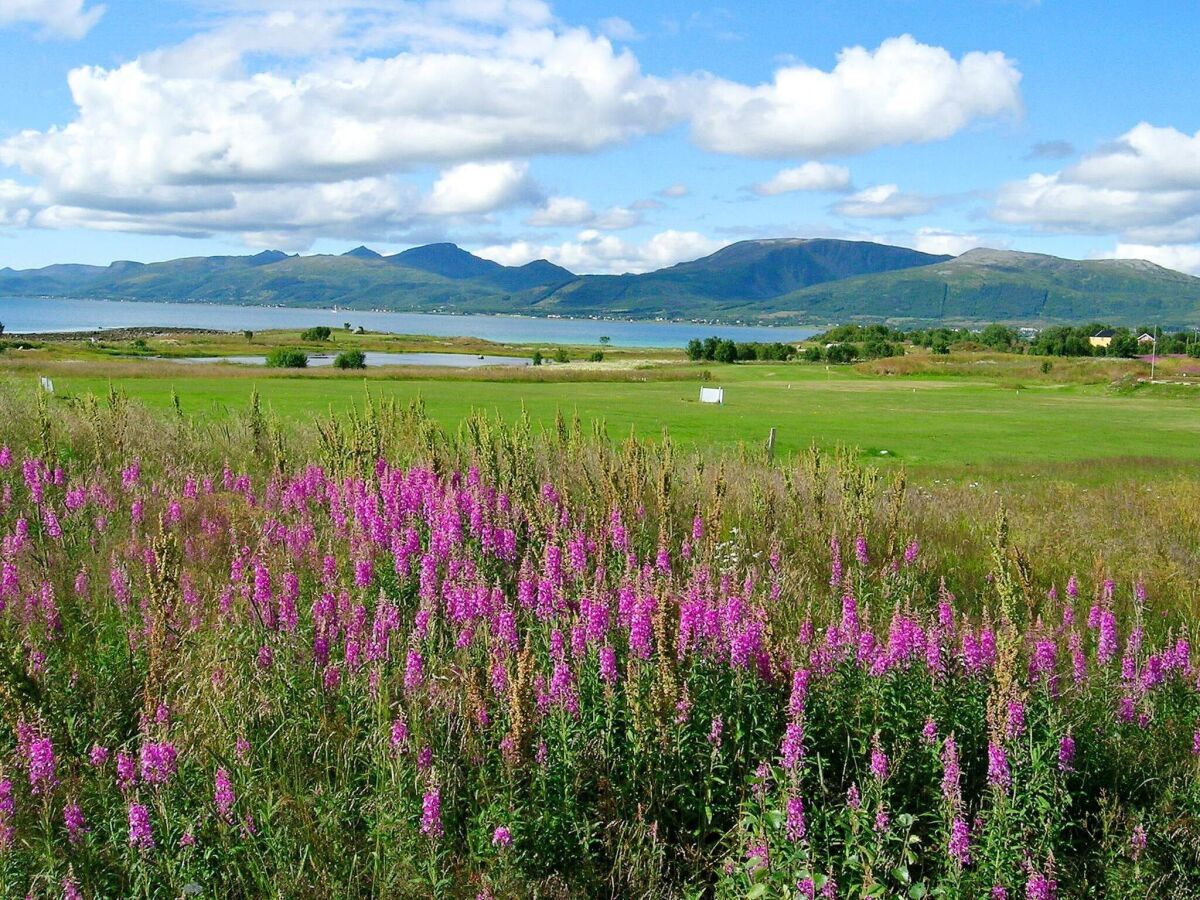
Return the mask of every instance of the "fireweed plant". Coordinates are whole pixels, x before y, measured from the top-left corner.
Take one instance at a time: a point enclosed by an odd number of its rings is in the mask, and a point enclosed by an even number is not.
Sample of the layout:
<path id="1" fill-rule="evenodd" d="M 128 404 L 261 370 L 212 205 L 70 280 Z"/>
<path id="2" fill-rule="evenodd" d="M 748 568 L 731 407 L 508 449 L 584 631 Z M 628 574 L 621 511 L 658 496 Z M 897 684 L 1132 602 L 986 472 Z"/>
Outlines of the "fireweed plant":
<path id="1" fill-rule="evenodd" d="M 750 460 L 676 459 L 670 442 L 614 444 L 565 420 L 547 434 L 474 417 L 453 437 L 432 426 L 420 409 L 379 406 L 320 423 L 312 442 L 289 441 L 256 401 L 242 421 L 213 430 L 176 417 L 152 418 L 113 395 L 106 404 L 33 402 L 0 425 L 0 875 L 6 896 L 473 896 L 958 897 L 1195 896 L 1200 892 L 1200 675 L 1190 624 L 1162 614 L 1133 573 L 1098 572 L 1057 585 L 1037 583 L 1036 567 L 1013 546 L 1004 517 L 992 524 L 987 586 L 977 596 L 955 597 L 955 572 L 931 570 L 905 520 L 903 476 L 885 477 L 842 454 L 806 454 L 783 470 Z"/>

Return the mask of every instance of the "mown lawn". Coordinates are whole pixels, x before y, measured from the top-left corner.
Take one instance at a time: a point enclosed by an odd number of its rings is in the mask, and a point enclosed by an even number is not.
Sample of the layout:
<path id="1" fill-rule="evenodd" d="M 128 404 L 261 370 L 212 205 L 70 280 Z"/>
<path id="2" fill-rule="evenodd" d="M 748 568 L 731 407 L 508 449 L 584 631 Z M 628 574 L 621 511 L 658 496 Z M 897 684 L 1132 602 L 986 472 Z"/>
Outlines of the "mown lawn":
<path id="1" fill-rule="evenodd" d="M 421 395 L 431 416 L 450 427 L 477 408 L 511 419 L 525 409 L 536 424 L 551 425 L 557 412 L 605 421 L 610 436 L 623 437 L 632 427 L 641 437 L 658 435 L 665 427 L 682 446 L 723 446 L 764 443 L 771 426 L 778 429 L 777 452 L 786 454 L 809 446 L 851 445 L 880 460 L 901 460 L 914 471 L 1068 465 L 1086 479 L 1090 462 L 1136 461 L 1147 466 L 1200 462 L 1200 390 L 1149 388 L 1122 394 L 1105 385 L 1034 383 L 1020 386 L 981 378 L 892 377 L 865 375 L 848 368 L 789 364 L 710 366 L 714 382 L 727 388 L 725 407 L 698 404 L 701 369 L 693 381 L 513 383 L 505 381 L 391 380 L 381 370 L 369 374 L 369 389 L 375 397 L 394 397 L 403 402 Z M 183 368 L 177 376 L 115 377 L 112 385 L 153 407 L 168 407 L 174 390 L 188 416 L 227 415 L 244 407 L 255 388 L 267 406 L 284 420 L 305 420 L 323 412 L 343 410 L 364 397 L 363 379 L 309 374 L 290 376 L 266 373 L 206 374 Z M 59 373 L 54 377 L 59 395 L 106 394 L 110 379 Z"/>

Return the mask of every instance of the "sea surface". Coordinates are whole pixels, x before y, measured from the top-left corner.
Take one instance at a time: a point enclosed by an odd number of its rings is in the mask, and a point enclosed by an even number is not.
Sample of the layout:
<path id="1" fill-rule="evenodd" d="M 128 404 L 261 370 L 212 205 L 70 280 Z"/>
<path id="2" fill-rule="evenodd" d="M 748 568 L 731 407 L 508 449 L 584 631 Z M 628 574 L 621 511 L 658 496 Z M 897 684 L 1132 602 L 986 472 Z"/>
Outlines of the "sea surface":
<path id="1" fill-rule="evenodd" d="M 739 341 L 798 341 L 816 333 L 816 329 L 796 327 L 730 326 L 691 323 L 438 314 L 203 304 L 0 297 L 0 320 L 8 334 L 75 331 L 128 327 L 192 327 L 229 331 L 311 327 L 320 325 L 341 328 L 345 322 L 371 331 L 441 337 L 474 337 L 499 342 L 532 342 L 598 344 L 601 336 L 608 336 L 615 347 L 681 347 L 691 339 L 716 335 Z"/>

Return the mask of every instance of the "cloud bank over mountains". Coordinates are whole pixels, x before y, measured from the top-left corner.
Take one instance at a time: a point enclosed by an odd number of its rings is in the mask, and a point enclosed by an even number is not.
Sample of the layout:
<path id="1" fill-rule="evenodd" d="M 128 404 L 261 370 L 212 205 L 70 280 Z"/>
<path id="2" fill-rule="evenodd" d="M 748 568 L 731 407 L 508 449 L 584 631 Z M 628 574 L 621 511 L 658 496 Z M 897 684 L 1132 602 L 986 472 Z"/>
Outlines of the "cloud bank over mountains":
<path id="1" fill-rule="evenodd" d="M 404 243 L 437 234 L 474 236 L 493 258 L 516 261 L 536 252 L 581 271 L 636 271 L 693 257 L 715 243 L 697 222 L 663 222 L 662 210 L 695 197 L 696 186 L 676 181 L 653 195 L 588 199 L 546 183 L 547 160 L 593 157 L 674 134 L 714 160 L 775 160 L 776 173 L 750 184 L 742 199 L 779 206 L 802 195 L 830 194 L 827 211 L 845 224 L 914 219 L 942 209 L 944 200 L 882 178 L 856 187 L 847 160 L 897 147 L 930 145 L 993 122 L 1019 123 L 1024 113 L 1021 66 L 999 49 L 972 49 L 957 53 L 903 33 L 869 46 L 846 46 L 826 65 L 787 59 L 765 81 L 735 80 L 702 70 L 657 74 L 646 70 L 636 51 L 646 36 L 625 18 L 605 17 L 588 27 L 563 21 L 543 0 L 361 0 L 337 5 L 293 0 L 204 0 L 203 26 L 188 38 L 115 64 L 77 66 L 66 75 L 74 112 L 59 124 L 0 136 L 0 229 L 78 229 L 189 237 L 234 236 L 252 246 L 302 250 L 323 239 Z M 1200 135 L 1144 122 L 1082 157 L 1067 140 L 1039 141 L 1023 159 L 1036 171 L 1004 184 L 977 186 L 994 245 L 1010 239 L 996 233 L 1111 235 L 1114 253 L 1128 248 L 1200 272 Z M 41 39 L 80 40 L 114 13 L 88 0 L 7 0 L 0 4 L 0 27 L 29 29 Z M 912 246 L 955 247 L 980 235 L 921 224 L 907 232 Z M 507 215 L 519 226 L 502 235 L 498 223 Z"/>
<path id="2" fill-rule="evenodd" d="M 682 126 L 699 149 L 719 155 L 803 159 L 863 153 L 878 146 L 943 140 L 977 120 L 1020 114 L 1019 70 L 1000 52 L 968 52 L 960 58 L 906 35 L 843 51 L 829 71 L 801 64 L 782 66 L 769 84 L 742 84 L 705 72 L 660 76 L 646 72 L 628 43 L 639 36 L 627 22 L 606 19 L 597 31 L 564 23 L 538 0 L 437 0 L 425 3 L 380 2 L 338 6 L 228 3 L 212 26 L 177 45 L 156 49 L 117 66 L 81 65 L 67 75 L 75 117 L 54 127 L 21 131 L 0 142 L 0 163 L 13 174 L 0 180 L 0 223 L 7 227 L 78 228 L 190 236 L 237 234 L 253 245 L 272 239 L 293 250 L 320 238 L 394 240 L 453 221 L 479 227 L 504 210 L 527 205 L 529 227 L 581 227 L 587 230 L 561 246 L 560 255 L 627 261 L 659 258 L 682 232 L 664 231 L 636 247 L 593 234 L 639 226 L 650 198 L 596 211 L 586 201 L 546 191 L 535 177 L 538 158 L 592 154 Z M 24 0 L 6 14 L 11 21 L 34 19 L 64 35 L 82 36 L 104 10 L 77 2 Z M 764 196 L 796 190 L 844 190 L 850 185 L 847 169 L 810 160 L 761 186 Z M 663 197 L 682 197 L 675 185 Z"/>

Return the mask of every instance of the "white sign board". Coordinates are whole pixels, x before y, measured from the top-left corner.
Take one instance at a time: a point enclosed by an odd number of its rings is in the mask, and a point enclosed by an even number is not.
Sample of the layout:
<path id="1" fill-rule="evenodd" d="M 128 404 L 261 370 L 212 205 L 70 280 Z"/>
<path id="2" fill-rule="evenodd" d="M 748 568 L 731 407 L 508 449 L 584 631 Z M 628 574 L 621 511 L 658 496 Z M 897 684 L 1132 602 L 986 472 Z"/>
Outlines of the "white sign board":
<path id="1" fill-rule="evenodd" d="M 47 392 L 53 394 L 54 392 L 53 382 L 48 377 L 40 377 L 40 384 L 42 389 Z"/>
<path id="2" fill-rule="evenodd" d="M 710 388 L 702 387 L 700 390 L 700 403 L 710 403 L 723 404 L 723 388 Z"/>

